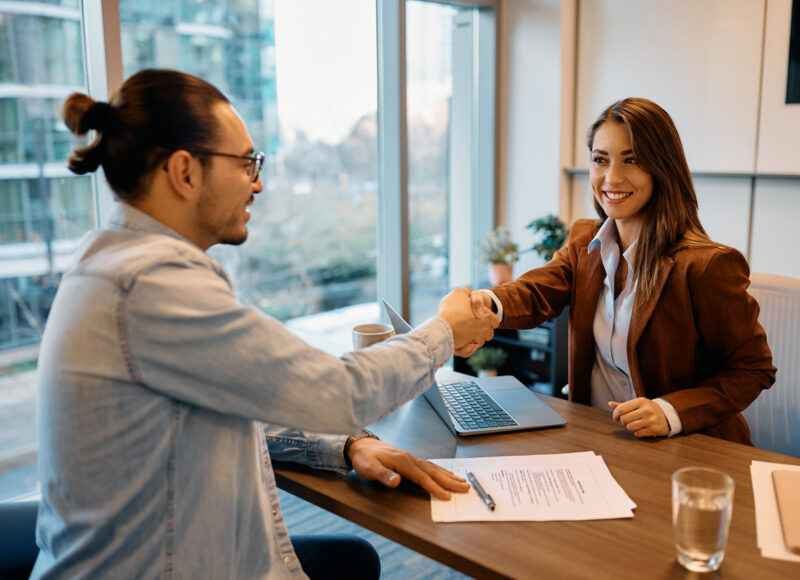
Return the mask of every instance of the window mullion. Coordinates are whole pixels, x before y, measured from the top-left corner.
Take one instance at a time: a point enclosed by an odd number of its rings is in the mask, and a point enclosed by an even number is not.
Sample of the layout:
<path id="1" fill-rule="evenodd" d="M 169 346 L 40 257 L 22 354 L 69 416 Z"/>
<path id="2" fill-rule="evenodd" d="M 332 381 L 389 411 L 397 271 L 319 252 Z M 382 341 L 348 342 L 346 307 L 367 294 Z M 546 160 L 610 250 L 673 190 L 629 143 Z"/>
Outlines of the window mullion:
<path id="1" fill-rule="evenodd" d="M 89 94 L 97 100 L 107 100 L 111 90 L 123 81 L 120 33 L 119 4 L 118 0 L 83 0 L 83 22 L 88 88 Z M 96 172 L 94 177 L 95 185 L 95 211 L 97 224 L 104 225 L 113 207 L 113 194 L 105 179 L 101 179 Z"/>
<path id="2" fill-rule="evenodd" d="M 384 298 L 400 310 L 405 318 L 410 320 L 409 281 L 409 238 L 406 111 L 405 0 L 376 0 L 377 16 L 378 84 L 378 173 L 379 177 L 377 281 L 379 298 Z"/>

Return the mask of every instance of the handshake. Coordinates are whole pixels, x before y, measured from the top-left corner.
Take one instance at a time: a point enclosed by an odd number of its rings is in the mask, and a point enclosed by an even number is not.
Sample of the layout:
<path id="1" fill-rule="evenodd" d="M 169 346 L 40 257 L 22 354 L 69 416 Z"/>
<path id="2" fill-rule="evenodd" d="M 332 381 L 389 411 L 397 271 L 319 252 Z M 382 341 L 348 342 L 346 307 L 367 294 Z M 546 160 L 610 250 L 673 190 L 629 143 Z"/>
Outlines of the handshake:
<path id="1" fill-rule="evenodd" d="M 454 354 L 463 357 L 468 357 L 494 336 L 493 330 L 499 326 L 500 321 L 490 308 L 491 299 L 486 293 L 471 291 L 469 287 L 456 288 L 441 300 L 438 315 L 448 323 L 452 330 L 454 341 Z"/>

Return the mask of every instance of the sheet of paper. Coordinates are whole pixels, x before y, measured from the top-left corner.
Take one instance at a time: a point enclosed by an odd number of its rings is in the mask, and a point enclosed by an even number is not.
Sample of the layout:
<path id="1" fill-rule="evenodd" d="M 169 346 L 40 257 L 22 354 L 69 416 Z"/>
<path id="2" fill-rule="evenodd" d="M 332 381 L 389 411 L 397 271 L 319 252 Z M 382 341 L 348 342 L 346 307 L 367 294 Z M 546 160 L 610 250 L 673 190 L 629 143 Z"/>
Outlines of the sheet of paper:
<path id="1" fill-rule="evenodd" d="M 464 494 L 454 494 L 446 501 L 432 498 L 432 520 L 440 522 L 483 521 L 539 521 L 632 518 L 635 504 L 614 479 L 602 458 L 591 451 L 567 454 L 444 459 L 431 460 L 463 477 L 470 469 L 495 502 L 497 508 L 491 512 L 482 501 L 474 489 Z"/>
<path id="2" fill-rule="evenodd" d="M 756 517 L 757 544 L 761 550 L 763 557 L 796 562 L 800 562 L 800 555 L 795 554 L 787 549 L 784 541 L 771 472 L 778 469 L 795 470 L 800 471 L 800 466 L 762 462 L 753 460 L 751 464 L 751 475 Z"/>

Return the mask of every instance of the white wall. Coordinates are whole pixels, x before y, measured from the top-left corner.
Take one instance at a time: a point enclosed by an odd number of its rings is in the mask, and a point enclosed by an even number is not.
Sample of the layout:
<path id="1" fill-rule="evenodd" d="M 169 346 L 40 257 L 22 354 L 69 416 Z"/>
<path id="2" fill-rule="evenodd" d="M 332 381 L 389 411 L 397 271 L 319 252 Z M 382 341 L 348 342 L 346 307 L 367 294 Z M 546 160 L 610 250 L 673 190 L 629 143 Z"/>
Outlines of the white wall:
<path id="1" fill-rule="evenodd" d="M 582 0 L 579 7 L 577 91 L 575 134 L 576 142 L 583 144 L 587 128 L 604 108 L 617 100 L 633 96 L 652 99 L 670 113 L 680 133 L 691 170 L 711 171 L 750 171 L 754 170 L 764 13 L 764 0 L 661 0 L 654 2 L 635 0 Z M 588 167 L 584 146 L 576 149 L 575 166 Z"/>
<path id="2" fill-rule="evenodd" d="M 525 227 L 530 221 L 549 213 L 558 213 L 560 168 L 559 153 L 561 97 L 560 0 L 509 0 L 506 5 L 506 38 L 500 40 L 507 43 L 507 90 L 505 182 L 505 204 L 502 220 L 522 247 L 529 247 L 533 242 L 533 236 Z M 519 274 L 544 262 L 533 253 L 524 254 L 514 270 Z"/>
<path id="3" fill-rule="evenodd" d="M 800 278 L 800 179 L 791 180 L 762 178 L 757 180 L 753 216 L 753 238 L 750 261 L 752 271 L 773 273 Z"/>
<path id="4" fill-rule="evenodd" d="M 769 0 L 767 6 L 766 31 L 764 51 L 761 116 L 760 121 L 760 134 L 758 150 L 758 168 L 759 172 L 789 173 L 796 174 L 800 173 L 800 104 L 785 105 L 792 0 Z"/>
<path id="5" fill-rule="evenodd" d="M 797 250 L 800 245 L 800 148 L 800 104 L 785 105 L 790 30 L 791 0 L 768 0 L 764 52 L 760 126 L 757 159 L 758 172 L 799 175 L 797 179 L 773 179 L 761 177 L 756 180 L 754 192 L 751 252 L 750 256 L 751 268 L 756 271 L 782 274 L 800 278 L 800 256 Z"/>

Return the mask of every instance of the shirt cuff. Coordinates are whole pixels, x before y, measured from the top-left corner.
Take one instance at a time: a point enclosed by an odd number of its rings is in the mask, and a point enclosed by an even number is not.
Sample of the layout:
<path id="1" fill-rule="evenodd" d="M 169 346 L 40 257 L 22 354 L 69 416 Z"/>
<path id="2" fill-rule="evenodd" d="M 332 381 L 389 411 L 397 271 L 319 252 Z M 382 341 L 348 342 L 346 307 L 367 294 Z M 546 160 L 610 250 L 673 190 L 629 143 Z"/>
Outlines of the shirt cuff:
<path id="1" fill-rule="evenodd" d="M 289 461 L 317 468 L 345 473 L 349 471 L 343 456 L 343 448 L 347 439 L 347 435 L 334 435 L 305 432 L 295 429 L 267 424 L 263 424 L 263 430 L 272 460 Z"/>
<path id="2" fill-rule="evenodd" d="M 437 369 L 449 361 L 453 355 L 454 349 L 454 337 L 449 323 L 437 315 L 427 320 L 421 325 L 413 330 L 413 334 L 421 338 L 426 346 L 434 362 L 434 369 Z"/>
<path id="3" fill-rule="evenodd" d="M 488 289 L 482 289 L 478 291 L 488 294 L 491 298 L 496 308 L 496 313 L 500 322 L 504 321 L 503 320 L 503 308 L 501 303 L 499 299 L 493 291 Z"/>
<path id="4" fill-rule="evenodd" d="M 682 423 L 678 414 L 674 407 L 670 403 L 665 400 L 660 398 L 657 398 L 652 400 L 657 403 L 666 416 L 670 429 L 668 436 L 672 437 L 682 432 Z"/>

